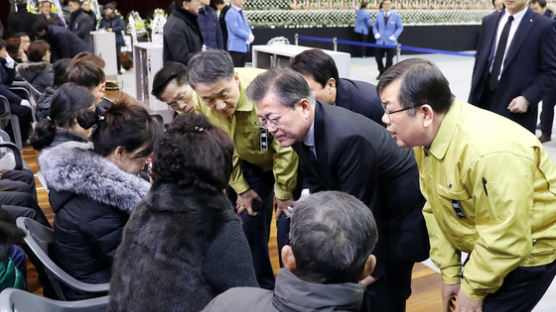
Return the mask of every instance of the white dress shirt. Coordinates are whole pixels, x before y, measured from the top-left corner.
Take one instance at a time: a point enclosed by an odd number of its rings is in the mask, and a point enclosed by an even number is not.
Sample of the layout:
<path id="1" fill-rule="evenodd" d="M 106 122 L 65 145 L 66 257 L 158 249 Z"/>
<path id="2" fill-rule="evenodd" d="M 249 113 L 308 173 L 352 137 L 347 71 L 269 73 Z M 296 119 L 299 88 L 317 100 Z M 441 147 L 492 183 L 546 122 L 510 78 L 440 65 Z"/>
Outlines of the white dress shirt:
<path id="1" fill-rule="evenodd" d="M 514 19 L 512 22 L 510 29 L 502 63 L 500 70 L 500 75 L 499 73 L 498 80 L 499 80 L 503 72 L 505 59 L 512 42 L 513 38 L 522 19 L 528 7 L 526 5 L 525 8 L 519 12 L 513 15 Z M 498 43 L 500 39 L 503 29 L 508 19 L 511 14 L 505 9 L 503 15 L 499 22 L 497 29 L 496 35 L 496 39 L 494 43 L 494 51 L 492 54 L 491 63 L 489 67 L 489 72 L 492 72 L 493 63 L 494 61 L 494 57 L 498 48 Z"/>

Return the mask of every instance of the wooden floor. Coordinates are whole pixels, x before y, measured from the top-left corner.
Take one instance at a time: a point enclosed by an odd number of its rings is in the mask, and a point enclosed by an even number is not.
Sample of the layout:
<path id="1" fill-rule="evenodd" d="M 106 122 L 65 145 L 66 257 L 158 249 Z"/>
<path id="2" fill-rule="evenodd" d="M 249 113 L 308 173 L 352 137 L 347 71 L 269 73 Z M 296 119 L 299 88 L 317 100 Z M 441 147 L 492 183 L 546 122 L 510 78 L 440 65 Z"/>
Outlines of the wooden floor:
<path id="1" fill-rule="evenodd" d="M 412 294 L 407 303 L 407 312 L 428 312 L 441 310 L 441 279 L 439 274 L 435 271 L 420 263 L 418 263 L 414 266 L 412 278 Z M 51 225 L 54 219 L 54 214 L 49 203 L 47 194 L 35 175 L 39 205 L 43 210 Z M 269 246 L 271 260 L 275 275 L 279 269 L 278 258 L 278 254 L 276 242 L 276 231 L 275 224 L 273 221 Z M 32 264 L 28 260 L 28 277 L 29 291 L 38 294 L 42 294 L 42 288 L 38 280 L 36 272 Z M 37 161 L 38 153 L 30 147 L 25 147 L 23 151 L 23 157 L 36 175 L 38 168 Z"/>

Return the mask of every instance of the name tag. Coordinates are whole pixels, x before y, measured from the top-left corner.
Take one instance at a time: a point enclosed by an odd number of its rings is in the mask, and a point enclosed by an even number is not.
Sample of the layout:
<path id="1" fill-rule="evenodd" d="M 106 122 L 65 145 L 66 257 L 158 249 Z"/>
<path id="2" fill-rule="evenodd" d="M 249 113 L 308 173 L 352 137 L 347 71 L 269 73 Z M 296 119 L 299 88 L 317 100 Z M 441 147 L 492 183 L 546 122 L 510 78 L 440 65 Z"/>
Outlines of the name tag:
<path id="1" fill-rule="evenodd" d="M 452 208 L 453 209 L 455 214 L 461 219 L 465 218 L 466 219 L 467 217 L 459 201 L 457 200 L 451 200 L 451 204 Z"/>
<path id="2" fill-rule="evenodd" d="M 260 151 L 268 151 L 268 143 L 269 145 L 268 133 L 267 129 L 261 127 L 260 130 Z"/>

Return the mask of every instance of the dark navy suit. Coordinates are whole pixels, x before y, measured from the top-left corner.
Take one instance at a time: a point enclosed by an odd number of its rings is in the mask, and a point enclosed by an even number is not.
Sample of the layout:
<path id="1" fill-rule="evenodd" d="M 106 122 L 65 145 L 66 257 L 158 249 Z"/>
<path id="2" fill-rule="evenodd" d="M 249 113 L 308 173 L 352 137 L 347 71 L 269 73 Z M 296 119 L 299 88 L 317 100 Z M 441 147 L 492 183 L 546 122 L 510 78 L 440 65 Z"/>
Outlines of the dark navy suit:
<path id="1" fill-rule="evenodd" d="M 384 111 L 376 90 L 376 86 L 366 82 L 342 78 L 341 77 L 337 83 L 337 89 L 335 105 L 360 114 L 372 120 L 381 125 L 382 125 L 381 119 L 384 113 Z"/>
<path id="2" fill-rule="evenodd" d="M 373 276 L 380 278 L 367 288 L 364 307 L 372 307 L 372 311 L 405 311 L 405 302 L 411 292 L 411 272 L 414 262 L 425 260 L 429 253 L 429 242 L 422 211 L 425 201 L 419 189 L 419 174 L 412 150 L 398 147 L 387 131 L 380 125 L 367 118 L 343 108 L 317 102 L 315 108 L 314 133 L 316 156 L 301 142 L 294 143 L 293 147 L 298 154 L 304 172 L 312 183 L 310 187 L 311 192 L 326 190 L 334 190 L 346 192 L 356 197 L 366 204 L 373 211 L 379 230 L 379 241 L 373 253 L 377 258 L 377 265 Z"/>
<path id="3" fill-rule="evenodd" d="M 468 102 L 507 117 L 523 126 L 534 133 L 537 119 L 537 104 L 549 90 L 555 88 L 556 82 L 556 21 L 540 15 L 527 8 L 525 13 L 506 52 L 502 72 L 495 90 L 490 91 L 488 87 L 489 69 L 494 57 L 494 44 L 499 21 L 505 12 L 495 12 L 483 18 L 472 79 L 471 89 Z M 526 113 L 511 113 L 507 108 L 510 102 L 518 96 L 524 96 L 528 101 L 530 105 Z"/>

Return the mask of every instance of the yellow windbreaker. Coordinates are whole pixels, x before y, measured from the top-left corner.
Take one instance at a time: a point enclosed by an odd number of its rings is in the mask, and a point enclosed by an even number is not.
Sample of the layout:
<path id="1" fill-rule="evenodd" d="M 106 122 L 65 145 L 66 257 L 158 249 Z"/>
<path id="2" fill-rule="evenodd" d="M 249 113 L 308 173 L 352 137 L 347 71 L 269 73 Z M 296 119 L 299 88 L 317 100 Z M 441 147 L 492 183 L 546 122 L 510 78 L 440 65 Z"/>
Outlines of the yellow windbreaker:
<path id="1" fill-rule="evenodd" d="M 260 135 L 261 123 L 258 118 L 256 106 L 246 96 L 245 89 L 254 78 L 265 70 L 254 68 L 236 68 L 240 81 L 240 98 L 234 115 L 229 119 L 212 110 L 203 103 L 197 94 L 194 102 L 196 111 L 207 116 L 212 123 L 225 131 L 231 138 L 234 146 L 233 163 L 233 169 L 229 185 L 239 194 L 251 188 L 244 178 L 239 162 L 241 159 L 259 167 L 264 171 L 273 171 L 275 182 L 275 196 L 282 200 L 290 199 L 297 182 L 298 156 L 291 147 L 282 147 L 277 140 L 272 140 L 268 147 L 268 151 L 260 151 Z"/>
<path id="2" fill-rule="evenodd" d="M 550 263 L 556 260 L 556 165 L 535 136 L 519 125 L 503 117 L 460 101 L 455 101 L 443 120 L 430 149 L 419 147 L 414 149 L 420 173 L 420 186 L 427 203 L 423 211 L 426 220 L 431 246 L 431 259 L 441 270 L 443 282 L 447 284 L 461 283 L 462 291 L 472 299 L 481 300 L 488 294 L 496 292 L 507 274 L 519 266 L 536 266 Z M 463 279 L 460 280 L 461 267 L 460 251 L 471 253 L 463 269 Z"/>

